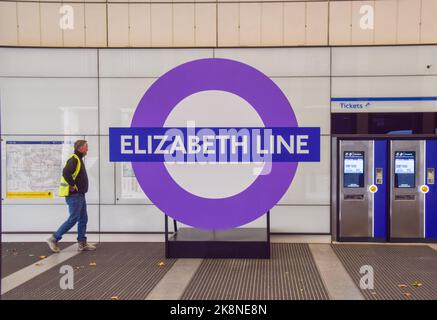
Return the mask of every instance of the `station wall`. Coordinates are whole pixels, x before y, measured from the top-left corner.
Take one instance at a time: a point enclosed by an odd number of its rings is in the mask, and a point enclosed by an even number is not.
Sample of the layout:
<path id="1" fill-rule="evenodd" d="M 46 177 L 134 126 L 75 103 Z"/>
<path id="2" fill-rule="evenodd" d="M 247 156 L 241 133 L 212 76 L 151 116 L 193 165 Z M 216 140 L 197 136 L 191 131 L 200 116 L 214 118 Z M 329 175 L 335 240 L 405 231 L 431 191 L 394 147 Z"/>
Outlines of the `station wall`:
<path id="1" fill-rule="evenodd" d="M 68 215 L 64 199 L 6 199 L 6 166 L 5 143 L 10 140 L 40 141 L 49 140 L 73 141 L 80 137 L 89 141 L 90 151 L 86 161 L 90 182 L 90 190 L 87 196 L 90 220 L 88 231 L 113 232 L 162 232 L 164 228 L 163 214 L 146 198 L 123 198 L 121 187 L 121 164 L 109 162 L 108 127 L 129 125 L 133 111 L 147 88 L 162 74 L 181 63 L 199 58 L 218 57 L 233 59 L 249 64 L 266 74 L 281 88 L 290 101 L 300 125 L 321 127 L 321 163 L 300 163 L 296 176 L 288 191 L 271 212 L 271 232 L 330 234 L 330 127 L 331 97 L 382 96 L 437 96 L 437 46 L 397 46 L 392 47 L 290 48 L 160 49 L 94 49 L 0 48 L 0 88 L 2 159 L 2 227 L 4 232 L 48 232 L 57 227 Z M 227 184 L 239 184 L 238 176 L 230 177 L 217 188 L 226 188 Z M 184 183 L 191 187 L 200 182 L 195 179 L 185 179 Z M 263 225 L 265 221 L 262 217 L 246 227 Z M 235 118 L 246 117 L 246 111 L 231 115 Z M 179 113 L 173 121 L 186 121 Z M 437 104 L 429 110 L 437 111 Z M 219 115 L 221 110 L 211 110 Z"/>

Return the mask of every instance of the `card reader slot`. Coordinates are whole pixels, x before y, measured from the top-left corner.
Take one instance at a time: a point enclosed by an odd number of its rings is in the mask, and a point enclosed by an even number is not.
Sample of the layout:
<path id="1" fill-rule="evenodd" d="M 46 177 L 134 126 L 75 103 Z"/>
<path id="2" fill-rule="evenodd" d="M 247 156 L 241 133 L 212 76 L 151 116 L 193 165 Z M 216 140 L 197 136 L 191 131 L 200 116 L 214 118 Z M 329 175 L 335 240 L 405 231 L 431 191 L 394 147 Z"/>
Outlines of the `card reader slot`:
<path id="1" fill-rule="evenodd" d="M 416 200 L 416 196 L 414 195 L 395 195 L 395 200 L 400 201 L 414 201 Z"/>
<path id="2" fill-rule="evenodd" d="M 357 194 L 355 195 L 344 195 L 344 200 L 353 200 L 357 201 L 364 200 L 364 194 Z"/>

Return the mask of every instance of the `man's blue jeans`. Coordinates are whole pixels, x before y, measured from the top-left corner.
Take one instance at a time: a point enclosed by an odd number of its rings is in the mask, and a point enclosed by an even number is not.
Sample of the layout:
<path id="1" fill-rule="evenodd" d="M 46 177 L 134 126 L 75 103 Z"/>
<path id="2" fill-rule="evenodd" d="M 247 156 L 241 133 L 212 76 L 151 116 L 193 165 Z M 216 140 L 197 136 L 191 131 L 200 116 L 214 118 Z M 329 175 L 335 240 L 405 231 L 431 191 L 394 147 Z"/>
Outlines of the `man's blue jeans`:
<path id="1" fill-rule="evenodd" d="M 63 223 L 60 227 L 53 235 L 56 240 L 57 241 L 61 240 L 62 236 L 67 232 L 78 222 L 78 233 L 77 240 L 80 242 L 85 242 L 87 238 L 86 237 L 86 230 L 88 218 L 86 204 L 85 195 L 80 193 L 76 193 L 66 197 L 66 203 L 68 204 L 69 212 L 69 216 L 68 220 Z"/>

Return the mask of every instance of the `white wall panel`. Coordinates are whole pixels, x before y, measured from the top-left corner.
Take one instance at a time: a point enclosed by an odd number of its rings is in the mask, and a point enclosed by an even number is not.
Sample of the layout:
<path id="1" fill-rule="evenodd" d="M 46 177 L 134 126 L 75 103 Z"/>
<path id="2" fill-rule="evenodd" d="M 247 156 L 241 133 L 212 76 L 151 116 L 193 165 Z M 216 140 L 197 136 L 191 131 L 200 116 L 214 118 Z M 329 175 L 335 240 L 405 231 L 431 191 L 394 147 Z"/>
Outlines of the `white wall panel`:
<path id="1" fill-rule="evenodd" d="M 54 232 L 64 221 L 68 219 L 68 207 L 66 204 L 62 205 L 2 205 L 2 232 Z M 98 231 L 99 221 L 99 205 L 87 205 L 88 217 L 87 232 L 94 232 Z M 75 225 L 70 231 L 74 232 L 78 229 Z"/>
<path id="2" fill-rule="evenodd" d="M 286 193 L 279 202 L 281 204 L 306 204 L 304 205 L 314 204 L 321 205 L 319 204 L 330 205 L 330 140 L 329 136 L 322 136 L 321 139 L 320 162 L 302 162 L 298 164 L 298 169 L 291 185 Z"/>
<path id="3" fill-rule="evenodd" d="M 332 76 L 352 76 L 383 75 L 437 75 L 437 46 L 383 46 L 381 47 L 354 47 L 332 48 Z"/>
<path id="4" fill-rule="evenodd" d="M 150 205 L 100 205 L 100 232 L 164 232 L 164 214 L 154 206 Z M 53 232 L 68 218 L 68 205 L 3 205 L 2 226 L 4 232 Z M 330 223 L 330 206 L 276 206 L 271 211 L 271 232 L 306 233 L 329 233 Z M 88 232 L 98 231 L 99 221 L 99 207 L 95 205 L 88 205 Z M 243 227 L 259 227 L 264 226 L 264 219 L 261 218 Z M 77 231 L 76 226 L 70 231 Z"/>
<path id="5" fill-rule="evenodd" d="M 100 207 L 101 215 L 101 232 L 164 232 L 164 214 L 154 206 L 150 205 L 103 205 Z"/>
<path id="6" fill-rule="evenodd" d="M 115 172 L 114 163 L 109 161 L 109 136 L 100 136 L 100 203 L 105 204 L 115 204 Z"/>
<path id="7" fill-rule="evenodd" d="M 102 205 L 100 209 L 101 213 L 101 232 L 164 232 L 164 215 L 157 207 L 150 205 Z M 330 229 L 330 206 L 275 206 L 271 211 L 271 232 L 304 233 L 329 233 Z M 255 221 L 243 227 L 261 227 L 265 225 L 264 217 L 261 217 Z M 186 226 L 179 222 L 178 227 Z M 169 227 L 172 228 L 170 219 Z"/>
<path id="8" fill-rule="evenodd" d="M 332 97 L 416 97 L 437 96 L 437 76 L 417 76 L 415 77 L 334 77 L 332 80 Z"/>
<path id="9" fill-rule="evenodd" d="M 88 142 L 89 149 L 87 155 L 84 159 L 87 172 L 89 183 L 89 189 L 86 195 L 88 203 L 95 204 L 99 204 L 99 191 L 100 187 L 99 174 L 100 159 L 99 158 L 100 152 L 99 147 L 98 136 L 85 136 L 85 138 Z M 70 151 L 73 152 L 73 150 Z"/>
<path id="10" fill-rule="evenodd" d="M 25 49 L 21 48 L 0 48 L 0 76 L 18 76 L 41 77 L 97 77 L 97 50 L 93 49 L 61 49 L 29 48 Z"/>
<path id="11" fill-rule="evenodd" d="M 290 101 L 300 126 L 310 126 L 321 127 L 321 134 L 330 134 L 330 81 L 329 77 L 318 77 L 310 78 L 298 77 L 296 78 L 273 78 L 273 80 L 280 88 Z"/>
<path id="12" fill-rule="evenodd" d="M 2 134 L 43 134 L 47 135 L 66 134 L 76 135 L 97 134 L 97 79 L 57 78 L 0 78 L 0 89 L 2 113 Z"/>
<path id="13" fill-rule="evenodd" d="M 269 76 L 329 76 L 330 70 L 329 48 L 274 48 L 276 49 L 268 48 L 243 48 L 241 49 L 217 49 L 215 56 L 221 58 L 225 58 L 232 59 L 246 63 L 254 67 Z"/>
<path id="14" fill-rule="evenodd" d="M 276 206 L 271 211 L 271 232 L 302 233 L 330 233 L 330 206 Z"/>
<path id="15" fill-rule="evenodd" d="M 130 126 L 133 114 L 139 102 L 144 94 L 156 79 L 152 78 L 104 78 L 100 80 L 100 134 L 107 135 L 109 134 L 109 128 L 119 126 Z"/>
<path id="16" fill-rule="evenodd" d="M 100 55 L 100 77 L 158 77 L 173 68 L 185 62 L 198 59 L 212 57 L 212 49 L 103 49 L 99 51 Z"/>

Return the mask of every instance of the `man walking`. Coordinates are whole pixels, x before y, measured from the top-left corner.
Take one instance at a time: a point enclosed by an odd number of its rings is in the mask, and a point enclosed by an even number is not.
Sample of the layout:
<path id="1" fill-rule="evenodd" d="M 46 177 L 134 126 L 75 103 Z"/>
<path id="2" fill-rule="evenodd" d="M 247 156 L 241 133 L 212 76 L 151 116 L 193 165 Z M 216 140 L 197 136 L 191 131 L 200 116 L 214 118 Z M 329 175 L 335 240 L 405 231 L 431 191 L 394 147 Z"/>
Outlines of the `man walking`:
<path id="1" fill-rule="evenodd" d="M 88 190 L 88 179 L 86 169 L 82 158 L 88 153 L 88 145 L 86 140 L 77 140 L 74 145 L 74 152 L 68 160 L 63 170 L 58 195 L 66 197 L 66 201 L 69 211 L 69 217 L 47 241 L 50 248 L 53 252 L 61 252 L 58 243 L 64 234 L 70 230 L 77 222 L 78 226 L 78 234 L 77 238 L 79 251 L 90 251 L 97 248 L 87 242 L 86 231 L 88 218 L 85 194 Z"/>

